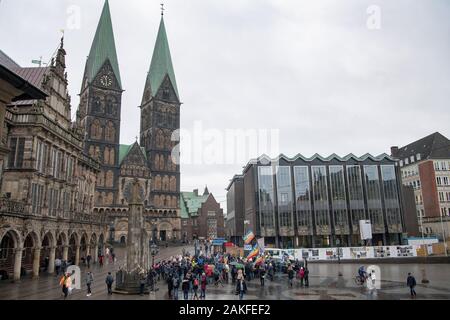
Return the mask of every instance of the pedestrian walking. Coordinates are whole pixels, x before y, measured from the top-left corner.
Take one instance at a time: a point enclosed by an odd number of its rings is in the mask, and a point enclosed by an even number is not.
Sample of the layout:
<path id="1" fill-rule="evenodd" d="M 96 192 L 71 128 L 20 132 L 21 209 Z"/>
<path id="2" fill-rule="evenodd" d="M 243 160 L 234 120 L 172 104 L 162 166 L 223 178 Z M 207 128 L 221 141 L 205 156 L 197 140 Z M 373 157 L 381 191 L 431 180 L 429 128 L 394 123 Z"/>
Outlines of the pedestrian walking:
<path id="1" fill-rule="evenodd" d="M 189 300 L 189 288 L 190 290 L 189 284 L 189 280 L 187 276 L 185 276 L 182 282 L 182 286 L 183 296 L 184 300 Z"/>
<path id="2" fill-rule="evenodd" d="M 61 269 L 61 263 L 62 265 L 61 259 L 57 258 L 56 260 L 55 258 L 55 271 L 57 276 L 59 276 Z"/>
<path id="3" fill-rule="evenodd" d="M 265 283 L 265 273 L 266 273 L 264 268 L 261 268 L 260 271 L 260 278 L 261 286 L 263 287 Z"/>
<path id="4" fill-rule="evenodd" d="M 287 272 L 288 274 L 288 281 L 289 285 L 292 289 L 293 286 L 294 272 L 292 265 L 289 265 L 288 268 Z"/>
<path id="5" fill-rule="evenodd" d="M 87 274 L 86 278 L 87 292 L 87 296 L 90 297 L 92 295 L 91 288 L 92 285 L 94 280 L 92 272 L 88 271 Z"/>
<path id="6" fill-rule="evenodd" d="M 194 292 L 193 296 L 193 300 L 199 300 L 198 291 L 199 285 L 199 281 L 197 276 L 196 276 L 193 281 L 193 292 Z"/>
<path id="7" fill-rule="evenodd" d="M 62 291 L 64 295 L 64 299 L 66 299 L 69 293 L 69 292 L 72 282 L 71 278 L 69 273 L 65 273 L 60 280 L 60 286 L 62 287 Z"/>
<path id="8" fill-rule="evenodd" d="M 415 289 L 416 283 L 415 277 L 410 273 L 408 273 L 407 281 L 407 285 L 410 289 L 411 298 L 415 298 L 416 297 L 416 293 Z"/>
<path id="9" fill-rule="evenodd" d="M 145 273 L 146 272 L 142 272 L 140 275 L 139 283 L 140 285 L 140 292 L 139 292 L 142 297 L 144 295 L 145 287 L 145 286 L 147 282 L 147 277 Z"/>
<path id="10" fill-rule="evenodd" d="M 243 300 L 244 296 L 244 293 L 245 295 L 247 291 L 247 287 L 245 279 L 243 277 L 237 281 L 236 294 L 239 295 L 239 300 Z"/>
<path id="11" fill-rule="evenodd" d="M 106 285 L 107 285 L 108 295 L 112 295 L 112 285 L 114 281 L 114 279 L 111 273 L 112 272 L 108 272 L 108 274 L 105 281 Z"/>
<path id="12" fill-rule="evenodd" d="M 309 287 L 309 270 L 306 266 L 304 269 L 304 275 L 305 287 Z"/>
<path id="13" fill-rule="evenodd" d="M 304 267 L 301 267 L 299 271 L 299 274 L 300 284 L 302 288 L 304 285 L 305 270 Z"/>
<path id="14" fill-rule="evenodd" d="M 178 300 L 178 296 L 179 284 L 179 279 L 177 274 L 175 274 L 172 281 L 173 283 L 173 300 Z"/>
<path id="15" fill-rule="evenodd" d="M 168 286 L 168 293 L 169 299 L 172 299 L 173 283 L 173 278 L 172 276 L 168 274 L 167 277 L 167 281 L 166 279 Z"/>
<path id="16" fill-rule="evenodd" d="M 201 292 L 200 299 L 201 299 L 205 300 L 206 296 L 206 292 L 207 280 L 206 275 L 207 274 L 203 273 L 201 279 Z"/>
<path id="17" fill-rule="evenodd" d="M 87 266 L 89 270 L 90 268 L 90 263 L 92 258 L 90 254 L 86 257 Z"/>

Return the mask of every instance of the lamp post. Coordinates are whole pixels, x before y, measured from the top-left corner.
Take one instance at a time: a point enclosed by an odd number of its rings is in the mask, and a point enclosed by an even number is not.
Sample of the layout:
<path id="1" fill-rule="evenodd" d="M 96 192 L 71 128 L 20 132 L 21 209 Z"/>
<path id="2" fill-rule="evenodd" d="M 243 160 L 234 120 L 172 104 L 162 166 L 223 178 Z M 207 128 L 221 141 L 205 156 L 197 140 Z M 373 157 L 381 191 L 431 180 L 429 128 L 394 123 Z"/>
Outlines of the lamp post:
<path id="1" fill-rule="evenodd" d="M 422 244 L 425 250 L 425 265 L 427 264 L 428 250 L 428 245 L 425 244 L 424 237 L 423 218 L 423 214 L 420 213 L 421 230 L 422 238 Z M 426 276 L 426 271 L 425 266 L 422 270 L 422 283 L 429 283 L 429 281 Z"/>

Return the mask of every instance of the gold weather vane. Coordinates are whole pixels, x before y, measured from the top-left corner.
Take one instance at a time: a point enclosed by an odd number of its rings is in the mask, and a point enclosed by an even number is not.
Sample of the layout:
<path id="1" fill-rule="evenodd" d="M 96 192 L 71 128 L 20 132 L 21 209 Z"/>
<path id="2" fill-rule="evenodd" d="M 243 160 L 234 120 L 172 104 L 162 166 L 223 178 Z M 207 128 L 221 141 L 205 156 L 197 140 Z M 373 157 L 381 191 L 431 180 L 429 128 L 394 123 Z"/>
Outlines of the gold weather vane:
<path id="1" fill-rule="evenodd" d="M 163 17 L 165 9 L 164 8 L 164 3 L 159 4 L 161 5 L 161 14 Z"/>

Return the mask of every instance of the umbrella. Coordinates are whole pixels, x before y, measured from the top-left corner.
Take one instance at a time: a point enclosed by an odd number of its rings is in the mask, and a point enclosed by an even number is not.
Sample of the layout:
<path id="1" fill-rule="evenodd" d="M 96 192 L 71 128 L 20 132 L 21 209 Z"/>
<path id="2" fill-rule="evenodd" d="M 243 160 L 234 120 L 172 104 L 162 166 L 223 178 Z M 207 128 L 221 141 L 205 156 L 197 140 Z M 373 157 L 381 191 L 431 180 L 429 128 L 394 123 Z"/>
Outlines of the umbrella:
<path id="1" fill-rule="evenodd" d="M 244 269 L 244 265 L 240 263 L 236 262 L 231 262 L 230 265 L 234 266 L 232 265 L 236 266 L 237 269 Z"/>

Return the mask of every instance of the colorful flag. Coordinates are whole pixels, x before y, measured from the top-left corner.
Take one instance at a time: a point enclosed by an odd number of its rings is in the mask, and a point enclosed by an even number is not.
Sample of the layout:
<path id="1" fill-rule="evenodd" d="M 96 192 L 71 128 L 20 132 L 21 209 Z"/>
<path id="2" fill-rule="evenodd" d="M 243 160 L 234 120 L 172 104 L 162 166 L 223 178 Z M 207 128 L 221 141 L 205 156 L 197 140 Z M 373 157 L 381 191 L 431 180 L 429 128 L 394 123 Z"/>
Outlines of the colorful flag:
<path id="1" fill-rule="evenodd" d="M 255 265 L 256 265 L 260 264 L 264 262 L 264 255 L 263 257 L 262 255 L 258 257 L 255 261 Z"/>
<path id="2" fill-rule="evenodd" d="M 259 247 L 256 245 L 255 245 L 252 250 L 247 257 L 247 260 L 251 259 L 259 255 Z"/>
<path id="3" fill-rule="evenodd" d="M 243 237 L 245 245 L 246 244 L 250 244 L 252 240 L 253 240 L 255 236 L 253 232 L 250 229 L 244 237 Z"/>

